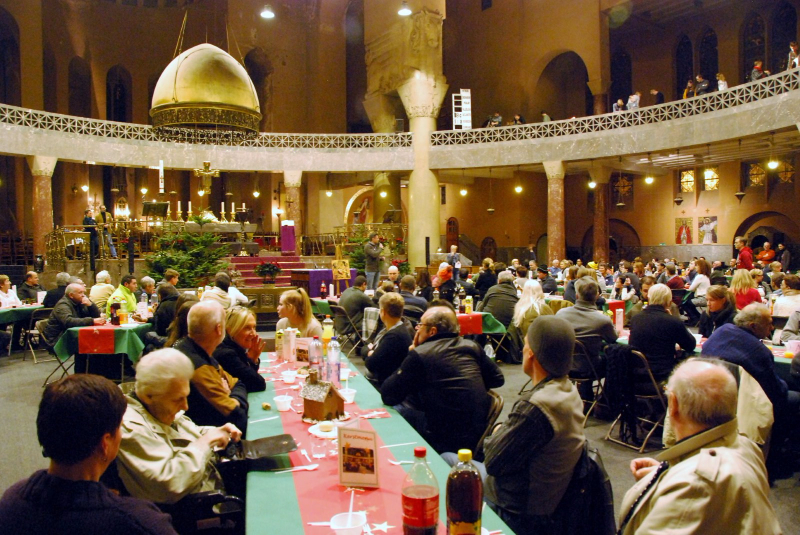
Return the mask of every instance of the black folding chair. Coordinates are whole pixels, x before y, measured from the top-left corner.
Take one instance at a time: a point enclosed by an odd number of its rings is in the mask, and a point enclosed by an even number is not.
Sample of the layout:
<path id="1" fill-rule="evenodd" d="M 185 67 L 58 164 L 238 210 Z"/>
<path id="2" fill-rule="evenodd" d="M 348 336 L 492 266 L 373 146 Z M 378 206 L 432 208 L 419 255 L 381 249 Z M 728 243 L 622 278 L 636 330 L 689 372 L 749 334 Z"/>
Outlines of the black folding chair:
<path id="1" fill-rule="evenodd" d="M 331 304 L 330 307 L 334 315 L 334 320 L 338 317 L 344 318 L 346 321 L 346 325 L 350 326 L 352 332 L 348 333 L 337 333 L 337 336 L 350 344 L 351 348 L 346 355 L 349 358 L 352 352 L 357 348 L 359 344 L 365 344 L 360 327 L 355 325 L 352 319 L 344 308 L 340 306 Z M 340 344 L 343 348 L 343 343 Z"/>
<path id="2" fill-rule="evenodd" d="M 55 356 L 45 359 L 38 359 L 36 351 L 34 347 L 34 341 L 41 344 L 42 337 L 37 324 L 42 320 L 49 318 L 53 308 L 42 308 L 34 311 L 31 316 L 28 327 L 22 330 L 23 350 L 23 360 L 25 360 L 25 349 L 29 350 L 35 364 L 42 362 L 50 362 L 55 360 Z M 42 343 L 46 348 L 46 343 Z"/>
<path id="3" fill-rule="evenodd" d="M 590 382 L 592 386 L 593 401 L 583 400 L 584 406 L 589 403 L 589 408 L 585 415 L 583 425 L 585 427 L 589 417 L 597 404 L 601 399 L 604 393 L 604 384 L 589 355 L 583 342 L 576 340 L 573 352 L 573 371 L 570 372 L 569 378 L 577 387 L 584 383 Z M 577 374 L 574 370 L 584 370 L 584 373 Z"/>

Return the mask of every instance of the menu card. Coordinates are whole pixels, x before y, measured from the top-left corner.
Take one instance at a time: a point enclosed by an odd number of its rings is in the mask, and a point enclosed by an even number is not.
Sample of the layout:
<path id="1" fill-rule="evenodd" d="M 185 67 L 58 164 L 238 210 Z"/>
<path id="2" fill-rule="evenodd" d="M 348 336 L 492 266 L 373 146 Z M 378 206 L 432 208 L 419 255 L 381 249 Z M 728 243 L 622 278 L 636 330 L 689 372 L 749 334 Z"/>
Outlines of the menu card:
<path id="1" fill-rule="evenodd" d="M 379 487 L 379 481 L 377 437 L 375 430 L 353 429 L 345 426 L 338 429 L 339 465 L 339 479 L 341 485 L 349 487 Z"/>

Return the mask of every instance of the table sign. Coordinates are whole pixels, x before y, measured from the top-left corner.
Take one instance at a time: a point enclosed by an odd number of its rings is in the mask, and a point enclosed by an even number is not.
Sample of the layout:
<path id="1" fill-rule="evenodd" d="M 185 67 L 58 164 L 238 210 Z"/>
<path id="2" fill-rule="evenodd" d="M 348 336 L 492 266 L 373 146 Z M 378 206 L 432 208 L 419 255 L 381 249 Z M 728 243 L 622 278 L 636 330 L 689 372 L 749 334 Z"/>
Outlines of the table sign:
<path id="1" fill-rule="evenodd" d="M 41 291 L 37 292 L 37 304 L 42 305 L 47 292 L 45 291 Z"/>
<path id="2" fill-rule="evenodd" d="M 341 485 L 348 487 L 379 487 L 379 475 L 377 453 L 377 435 L 374 430 L 356 429 L 344 426 L 338 428 L 339 464 L 339 481 Z"/>
<path id="3" fill-rule="evenodd" d="M 296 361 L 309 362 L 309 351 L 310 345 L 312 338 L 296 338 L 295 342 L 296 352 Z"/>

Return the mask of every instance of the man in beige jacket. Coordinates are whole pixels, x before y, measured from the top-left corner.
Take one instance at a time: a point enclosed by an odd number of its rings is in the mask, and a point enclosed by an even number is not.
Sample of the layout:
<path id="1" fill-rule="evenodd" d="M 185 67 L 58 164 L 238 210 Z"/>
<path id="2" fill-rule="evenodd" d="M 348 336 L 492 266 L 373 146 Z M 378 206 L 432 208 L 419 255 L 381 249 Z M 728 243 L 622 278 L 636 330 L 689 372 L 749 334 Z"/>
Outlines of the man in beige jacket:
<path id="1" fill-rule="evenodd" d="M 676 436 L 677 444 L 660 455 L 658 459 L 642 458 L 631 460 L 631 471 L 638 482 L 626 493 L 621 506 L 620 531 L 625 535 L 640 533 L 745 533 L 776 534 L 783 533 L 768 498 L 769 488 L 763 456 L 756 444 L 738 434 L 736 417 L 737 399 L 737 385 L 731 373 L 713 360 L 691 359 L 675 369 L 667 386 L 669 414 Z"/>

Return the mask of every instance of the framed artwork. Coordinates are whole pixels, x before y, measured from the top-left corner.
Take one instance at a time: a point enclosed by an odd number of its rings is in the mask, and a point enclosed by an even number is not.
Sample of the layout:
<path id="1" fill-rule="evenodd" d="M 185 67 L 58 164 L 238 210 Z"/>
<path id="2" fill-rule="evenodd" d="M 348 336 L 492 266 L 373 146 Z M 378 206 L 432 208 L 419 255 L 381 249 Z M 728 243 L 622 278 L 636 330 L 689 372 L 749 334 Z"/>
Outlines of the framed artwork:
<path id="1" fill-rule="evenodd" d="M 676 245 L 685 245 L 693 243 L 692 238 L 693 218 L 676 218 Z"/>
<path id="2" fill-rule="evenodd" d="M 701 244 L 714 244 L 718 243 L 717 238 L 717 216 L 706 216 L 704 217 L 700 217 L 698 221 L 698 242 Z"/>

